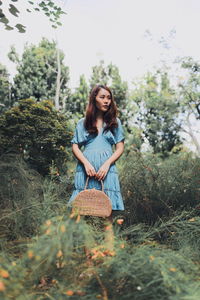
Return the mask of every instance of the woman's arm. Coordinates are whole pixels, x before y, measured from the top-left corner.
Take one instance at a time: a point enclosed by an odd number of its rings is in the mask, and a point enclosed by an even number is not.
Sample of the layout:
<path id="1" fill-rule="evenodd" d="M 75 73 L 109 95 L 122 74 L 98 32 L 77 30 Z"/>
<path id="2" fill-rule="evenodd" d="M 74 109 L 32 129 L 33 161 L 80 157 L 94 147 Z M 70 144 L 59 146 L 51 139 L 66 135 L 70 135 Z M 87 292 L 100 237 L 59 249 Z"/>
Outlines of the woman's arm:
<path id="1" fill-rule="evenodd" d="M 96 178 L 99 180 L 103 180 L 105 177 L 106 176 L 111 164 L 113 164 L 116 160 L 120 159 L 119 158 L 122 154 L 124 150 L 124 142 L 120 142 L 116 144 L 116 149 L 114 153 L 112 155 L 100 168 L 96 174 Z"/>
<path id="2" fill-rule="evenodd" d="M 72 151 L 76 158 L 84 165 L 85 169 L 87 175 L 93 177 L 91 176 L 96 176 L 96 172 L 94 168 L 90 163 L 85 157 L 79 147 L 78 144 L 72 144 Z"/>

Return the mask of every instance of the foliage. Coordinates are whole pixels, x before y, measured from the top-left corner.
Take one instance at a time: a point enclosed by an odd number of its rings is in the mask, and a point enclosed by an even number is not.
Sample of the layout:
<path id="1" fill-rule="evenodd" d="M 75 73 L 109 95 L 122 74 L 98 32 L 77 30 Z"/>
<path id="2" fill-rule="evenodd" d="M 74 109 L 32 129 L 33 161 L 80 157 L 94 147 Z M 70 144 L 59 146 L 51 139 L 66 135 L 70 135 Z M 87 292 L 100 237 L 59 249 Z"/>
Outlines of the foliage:
<path id="1" fill-rule="evenodd" d="M 21 295 L 31 300 L 39 296 L 39 299 L 66 299 L 70 297 L 74 299 L 115 299 L 172 299 L 198 299 L 200 290 L 198 281 L 200 272 L 199 265 L 180 249 L 175 250 L 170 248 L 167 244 L 159 244 L 156 238 L 156 233 L 164 232 L 172 234 L 169 224 L 160 223 L 148 230 L 137 225 L 129 229 L 129 235 L 137 231 L 139 239 L 134 241 L 133 236 L 129 241 L 125 241 L 126 231 L 120 230 L 118 224 L 114 225 L 115 235 L 114 251 L 106 249 L 102 234 L 99 230 L 96 230 L 86 223 L 84 219 L 66 212 L 65 215 L 59 215 L 47 220 L 41 228 L 38 236 L 34 238 L 21 257 L 14 259 L 3 251 L 0 256 L 1 265 L 0 276 L 0 299 L 20 299 Z M 184 220 L 177 219 L 170 221 L 178 228 L 187 224 L 195 225 L 189 218 L 189 213 Z M 194 226 L 190 226 L 187 232 L 193 233 Z M 196 225 L 200 223 L 200 218 L 196 217 Z M 173 234 L 175 239 L 177 234 Z"/>
<path id="2" fill-rule="evenodd" d="M 11 240 L 23 237 L 27 237 L 34 234 L 39 223 L 36 216 L 36 212 L 42 207 L 41 201 L 43 197 L 42 186 L 42 178 L 40 174 L 34 170 L 29 169 L 26 164 L 19 155 L 13 154 L 9 154 L 0 156 L 0 175 L 1 179 L 0 184 L 0 232 L 1 238 Z"/>
<path id="3" fill-rule="evenodd" d="M 65 169 L 67 160 L 69 155 L 65 147 L 70 145 L 70 141 L 73 135 L 70 124 L 65 116 L 55 110 L 51 102 L 47 101 L 42 101 L 38 103 L 30 99 L 25 100 L 21 100 L 18 105 L 5 112 L 0 119 L 0 155 L 6 152 L 15 151 L 21 154 L 31 167 L 37 170 L 40 174 L 44 175 L 49 173 L 52 162 L 55 162 L 59 172 Z"/>
<path id="4" fill-rule="evenodd" d="M 61 26 L 60 19 L 61 15 L 66 13 L 61 9 L 61 7 L 54 3 L 58 1 L 49 0 L 45 0 L 41 1 L 42 0 L 38 1 L 26 1 L 26 11 L 30 13 L 33 11 L 38 11 L 38 12 L 42 11 L 49 19 L 52 24 L 52 28 L 57 28 L 60 24 Z M 9 18 L 10 19 L 11 15 L 17 17 L 19 17 L 20 11 L 19 12 L 18 0 L 9 0 L 9 5 L 8 12 L 7 12 L 5 7 L 2 7 L 3 3 L 4 2 L 0 1 L 0 6 L 2 6 L 0 9 L 0 22 L 4 24 L 6 30 L 14 30 L 16 27 L 18 30 L 18 32 L 23 33 L 26 31 L 26 26 L 22 24 L 18 23 L 16 25 L 12 26 L 11 27 Z"/>
<path id="5" fill-rule="evenodd" d="M 143 145 L 144 139 L 142 129 L 132 125 L 129 129 L 129 133 L 130 134 L 126 135 L 126 142 L 123 156 L 125 156 L 126 157 L 130 151 L 141 151 L 142 143 Z"/>
<path id="6" fill-rule="evenodd" d="M 33 45 L 25 47 L 21 60 L 18 56 L 14 48 L 12 47 L 8 57 L 17 64 L 17 73 L 14 78 L 14 83 L 12 89 L 12 97 L 15 101 L 21 99 L 26 99 L 32 97 L 38 100 L 42 100 L 46 99 L 54 101 L 56 95 L 58 68 L 57 55 L 59 50 L 59 62 L 61 70 L 60 78 L 59 82 L 60 86 L 60 93 L 59 98 L 60 106 L 63 107 L 65 100 L 69 93 L 69 90 L 67 85 L 69 80 L 69 70 L 67 66 L 65 66 L 63 62 L 64 58 L 64 53 L 60 51 L 57 47 L 56 42 L 51 42 L 44 38 L 43 38 L 38 46 Z"/>
<path id="7" fill-rule="evenodd" d="M 179 82 L 180 92 L 181 96 L 182 112 L 187 112 L 193 113 L 197 120 L 200 120 L 200 101 L 199 103 L 200 92 L 199 88 L 200 82 L 200 62 L 196 61 L 191 57 L 187 57 L 182 59 L 182 63 L 181 65 L 183 70 L 187 71 L 188 74 L 186 75 L 184 79 Z"/>
<path id="8" fill-rule="evenodd" d="M 135 88 L 132 95 L 132 100 L 136 102 L 139 108 L 138 111 L 137 121 L 142 129 L 144 135 L 153 149 L 154 153 L 160 153 L 164 156 L 167 156 L 170 151 L 176 146 L 180 145 L 181 143 L 179 135 L 180 128 L 180 124 L 178 124 L 177 119 L 179 112 L 179 103 L 176 97 L 175 92 L 170 86 L 168 75 L 165 71 L 159 71 L 155 74 L 148 73 L 143 80 L 145 81 L 140 83 L 138 87 Z"/>
<path id="9" fill-rule="evenodd" d="M 55 170 L 51 169 L 51 176 L 44 179 L 39 173 L 34 170 L 29 168 L 22 158 L 18 155 L 14 154 L 8 154 L 0 156 L 0 175 L 1 179 L 0 184 L 0 232 L 1 242 L 9 240 L 21 239 L 29 236 L 29 238 L 38 233 L 39 226 L 43 224 L 47 218 L 51 218 L 60 213 L 62 213 L 65 208 L 67 200 L 72 189 L 71 179 L 67 175 L 63 176 L 61 180 Z"/>
<path id="10" fill-rule="evenodd" d="M 11 106 L 11 99 L 10 90 L 9 75 L 7 70 L 4 66 L 0 64 L 0 112 L 4 111 L 5 110 Z"/>
<path id="11" fill-rule="evenodd" d="M 74 117 L 74 114 L 78 114 L 82 117 L 83 117 L 86 109 L 86 106 L 88 102 L 89 93 L 89 89 L 85 78 L 84 75 L 81 75 L 80 78 L 79 85 L 72 94 L 68 97 L 65 107 L 65 111 L 70 112 L 73 116 Z"/>
<path id="12" fill-rule="evenodd" d="M 168 221 L 162 222 L 159 226 L 155 227 L 151 234 L 153 238 L 165 243 L 171 248 L 177 251 L 180 251 L 181 255 L 186 257 L 190 257 L 194 261 L 200 261 L 200 242 L 197 238 L 200 233 L 199 221 L 200 223 L 200 210 L 199 212 L 200 207 L 199 206 L 195 209 L 190 211 L 184 211 L 180 214 L 176 213 L 174 217 L 169 219 Z"/>
<path id="13" fill-rule="evenodd" d="M 200 245 L 199 240 L 200 217 L 199 209 L 184 211 L 180 213 L 176 211 L 171 219 L 160 219 L 151 226 L 139 223 L 134 218 L 129 225 L 129 215 L 124 215 L 123 219 L 114 218 L 113 223 L 114 236 L 113 249 L 109 248 L 105 238 L 110 228 L 105 220 L 93 219 L 81 217 L 70 212 L 65 206 L 71 192 L 70 183 L 66 190 L 66 182 L 71 182 L 70 178 L 62 175 L 59 181 L 53 167 L 50 179 L 41 180 L 37 173 L 29 169 L 23 161 L 11 155 L 7 155 L 1 158 L 0 169 L 3 179 L 1 188 L 3 192 L 1 202 L 5 205 L 1 209 L 0 226 L 5 221 L 6 212 L 8 219 L 18 219 L 11 231 L 0 231 L 1 242 L 0 263 L 0 299 L 4 300 L 15 299 L 79 299 L 129 299 L 142 300 L 151 299 L 182 300 L 191 299 L 198 300 L 200 291 L 199 284 L 199 277 L 200 273 L 199 262 Z M 153 161 L 148 158 L 136 169 L 136 161 L 132 171 L 133 177 L 135 172 L 139 173 L 141 168 L 146 164 L 146 170 L 156 176 L 154 165 L 154 159 L 157 167 L 157 183 L 160 175 L 163 184 L 162 189 L 166 185 L 164 169 L 177 181 L 179 175 L 183 185 L 192 192 L 185 197 L 181 191 L 176 191 L 180 195 L 179 202 L 195 198 L 199 199 L 198 188 L 194 191 L 195 197 L 192 193 L 199 179 L 199 161 L 187 155 L 185 164 L 183 155 L 179 157 L 179 165 L 176 170 L 187 169 L 187 173 L 180 176 L 172 167 L 166 159 L 162 167 L 157 165 L 162 161 L 154 156 Z M 6 211 L 6 206 L 11 203 L 11 199 L 18 200 L 17 206 L 13 207 L 11 211 Z M 152 183 L 147 172 L 142 172 L 150 188 Z M 130 212 L 133 216 L 135 207 L 131 207 Z M 135 161 L 143 160 L 138 156 L 134 157 Z M 164 192 L 171 197 L 167 187 Z M 10 241 L 11 235 L 18 240 Z M 175 161 L 174 156 L 171 162 L 172 166 Z M 30 237 L 22 241 L 21 237 Z M 134 199 L 129 194 L 130 202 Z M 24 194 L 20 190 L 20 186 Z"/>
<path id="14" fill-rule="evenodd" d="M 200 192 L 198 183 L 200 179 L 200 158 L 193 158 L 191 154 L 189 153 L 172 154 L 169 158 L 162 160 L 158 155 L 148 154 L 144 155 L 138 152 L 131 151 L 124 161 L 121 176 L 122 193 L 124 197 L 126 208 L 127 224 L 130 225 L 139 222 L 146 222 L 151 224 L 161 217 L 172 216 L 175 212 L 177 210 L 189 209 L 198 205 L 199 201 Z"/>

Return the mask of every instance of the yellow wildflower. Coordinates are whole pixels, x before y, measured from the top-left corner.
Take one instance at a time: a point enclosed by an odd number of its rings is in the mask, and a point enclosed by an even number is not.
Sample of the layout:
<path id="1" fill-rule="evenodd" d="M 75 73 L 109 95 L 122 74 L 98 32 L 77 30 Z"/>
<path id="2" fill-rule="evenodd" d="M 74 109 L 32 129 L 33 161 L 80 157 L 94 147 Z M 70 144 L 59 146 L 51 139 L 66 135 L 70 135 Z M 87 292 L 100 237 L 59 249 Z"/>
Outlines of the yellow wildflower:
<path id="1" fill-rule="evenodd" d="M 49 220 L 47 220 L 46 223 L 47 226 L 49 226 L 53 223 Z"/>
<path id="2" fill-rule="evenodd" d="M 8 278 L 9 276 L 9 275 L 8 271 L 2 269 L 1 271 L 0 269 L 0 276 L 4 278 Z"/>
<path id="3" fill-rule="evenodd" d="M 191 222 L 194 222 L 195 220 L 195 218 L 192 218 L 187 221 Z"/>
<path id="4" fill-rule="evenodd" d="M 29 258 L 33 258 L 34 254 L 33 251 L 29 250 L 28 252 L 28 256 Z"/>
<path id="5" fill-rule="evenodd" d="M 117 224 L 122 225 L 124 221 L 123 219 L 118 219 L 117 222 Z"/>
<path id="6" fill-rule="evenodd" d="M 75 293 L 71 290 L 68 290 L 68 292 L 67 290 L 65 294 L 69 296 L 71 296 Z"/>
<path id="7" fill-rule="evenodd" d="M 63 254 L 61 250 L 59 250 L 57 254 L 57 258 L 61 258 L 59 257 L 63 256 Z"/>
<path id="8" fill-rule="evenodd" d="M 152 255 L 149 256 L 150 261 L 154 261 L 155 257 Z"/>
<path id="9" fill-rule="evenodd" d="M 63 234 L 66 230 L 65 225 L 61 225 L 60 229 Z"/>
<path id="10" fill-rule="evenodd" d="M 5 286 L 3 282 L 1 280 L 0 282 L 0 292 L 5 291 Z"/>
<path id="11" fill-rule="evenodd" d="M 178 270 L 176 268 L 172 267 L 168 269 L 172 272 L 176 272 Z"/>

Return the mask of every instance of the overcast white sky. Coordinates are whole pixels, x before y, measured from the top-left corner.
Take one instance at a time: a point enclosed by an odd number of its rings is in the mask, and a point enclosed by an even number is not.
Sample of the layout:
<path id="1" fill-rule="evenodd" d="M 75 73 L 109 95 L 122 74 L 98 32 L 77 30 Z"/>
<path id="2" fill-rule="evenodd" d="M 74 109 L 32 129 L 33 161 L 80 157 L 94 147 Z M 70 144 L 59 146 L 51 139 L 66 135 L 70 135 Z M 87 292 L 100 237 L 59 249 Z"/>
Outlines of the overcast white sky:
<path id="1" fill-rule="evenodd" d="M 58 0 L 59 3 L 64 3 L 63 7 L 67 14 L 62 17 L 63 26 L 56 30 L 52 29 L 47 18 L 40 13 L 35 13 L 29 14 L 24 10 L 26 0 L 18 0 L 22 11 L 19 18 L 12 17 L 13 22 L 20 22 L 27 26 L 27 31 L 23 34 L 13 31 L 5 31 L 0 23 L 0 62 L 6 65 L 10 73 L 14 74 L 14 65 L 7 59 L 7 55 L 10 45 L 13 43 L 21 54 L 25 42 L 36 44 L 44 37 L 51 39 L 57 39 L 59 47 L 64 51 L 66 58 L 66 64 L 70 66 L 71 87 L 77 86 L 80 74 L 85 74 L 87 78 L 90 76 L 92 67 L 102 59 L 107 63 L 111 62 L 119 67 L 122 77 L 130 83 L 135 77 L 143 74 L 154 65 L 158 65 L 161 60 L 167 60 L 171 63 L 176 56 L 192 56 L 197 59 L 200 59 L 200 46 L 199 39 L 200 17 L 200 0 L 63 0 Z M 165 49 L 160 41 L 162 37 L 169 43 L 170 49 Z M 10 1 L 4 0 L 4 8 Z M 151 36 L 146 35 L 147 29 L 151 34 Z"/>

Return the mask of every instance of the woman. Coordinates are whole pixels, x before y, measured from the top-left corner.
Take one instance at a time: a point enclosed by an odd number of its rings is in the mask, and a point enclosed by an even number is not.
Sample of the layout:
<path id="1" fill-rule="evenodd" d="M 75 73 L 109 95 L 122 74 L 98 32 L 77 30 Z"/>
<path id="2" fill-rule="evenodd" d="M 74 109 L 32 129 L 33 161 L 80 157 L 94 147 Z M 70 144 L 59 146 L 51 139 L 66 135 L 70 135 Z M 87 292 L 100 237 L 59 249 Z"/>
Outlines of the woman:
<path id="1" fill-rule="evenodd" d="M 120 190 L 117 170 L 114 162 L 121 156 L 124 150 L 124 138 L 123 129 L 120 120 L 116 117 L 117 113 L 117 109 L 113 97 L 111 90 L 107 87 L 102 85 L 98 85 L 91 90 L 89 101 L 86 112 L 86 117 L 79 120 L 74 136 L 71 142 L 72 144 L 72 150 L 75 156 L 78 160 L 75 177 L 75 187 L 69 202 L 70 203 L 80 191 L 84 190 L 87 176 L 91 177 L 90 178 L 87 189 L 95 188 L 101 190 L 101 179 L 104 183 L 104 192 L 107 194 L 111 201 L 113 210 L 124 210 L 124 206 Z M 84 145 L 84 151 L 82 152 L 79 148 Z M 112 147 L 115 143 L 115 152 L 112 151 Z"/>

